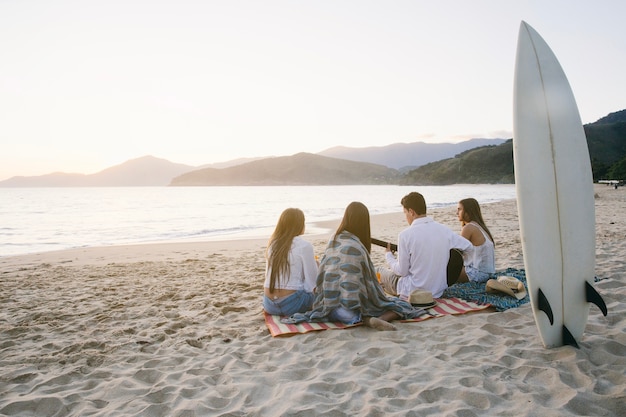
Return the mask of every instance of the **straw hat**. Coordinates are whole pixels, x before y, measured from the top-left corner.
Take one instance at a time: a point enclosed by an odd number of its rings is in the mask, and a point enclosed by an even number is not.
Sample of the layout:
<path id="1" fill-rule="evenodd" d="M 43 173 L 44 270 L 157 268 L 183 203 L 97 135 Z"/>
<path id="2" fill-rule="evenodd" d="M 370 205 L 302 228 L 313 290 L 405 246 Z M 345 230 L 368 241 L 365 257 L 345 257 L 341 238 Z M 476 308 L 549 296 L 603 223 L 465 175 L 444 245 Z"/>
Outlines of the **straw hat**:
<path id="1" fill-rule="evenodd" d="M 428 308 L 433 307 L 438 303 L 433 299 L 432 292 L 420 289 L 415 289 L 411 294 L 409 300 L 412 305 L 416 307 L 423 308 Z"/>
<path id="2" fill-rule="evenodd" d="M 497 292 L 504 293 L 519 300 L 520 300 L 526 297 L 527 293 L 523 283 L 515 277 L 509 276 L 500 276 L 496 279 L 489 279 L 486 284 L 486 292 L 491 293 Z"/>

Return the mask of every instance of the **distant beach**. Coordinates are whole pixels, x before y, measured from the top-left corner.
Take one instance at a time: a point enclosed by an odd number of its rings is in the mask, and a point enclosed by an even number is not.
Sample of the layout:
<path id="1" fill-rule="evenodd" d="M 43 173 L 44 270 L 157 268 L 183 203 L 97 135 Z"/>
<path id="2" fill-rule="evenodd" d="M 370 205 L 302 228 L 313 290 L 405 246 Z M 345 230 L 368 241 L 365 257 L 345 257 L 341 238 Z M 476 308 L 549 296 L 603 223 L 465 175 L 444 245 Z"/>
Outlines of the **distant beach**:
<path id="1" fill-rule="evenodd" d="M 271 337 L 262 317 L 261 299 L 266 238 L 81 248 L 0 258 L 0 414 L 10 416 L 38 415 L 55 416 L 228 416 L 261 415 L 405 416 L 409 415 L 622 416 L 626 405 L 626 226 L 622 215 L 626 212 L 626 189 L 596 185 L 596 287 L 608 305 L 608 317 L 592 306 L 580 350 L 569 346 L 549 350 L 542 346 L 529 304 L 498 313 L 491 309 L 482 312 L 436 318 L 417 323 L 398 323 L 396 332 L 378 332 L 363 326 L 342 330 L 328 330 L 287 337 Z M 483 205 L 483 214 L 495 238 L 497 269 L 524 268 L 515 199 Z M 398 232 L 407 226 L 401 211 L 372 216 L 372 235 L 396 242 Z M 306 234 L 320 256 L 338 219 L 316 222 L 321 233 Z M 429 215 L 459 231 L 455 206 L 430 209 Z M 371 251 L 375 264 L 383 264 L 384 250 L 375 246 Z"/>

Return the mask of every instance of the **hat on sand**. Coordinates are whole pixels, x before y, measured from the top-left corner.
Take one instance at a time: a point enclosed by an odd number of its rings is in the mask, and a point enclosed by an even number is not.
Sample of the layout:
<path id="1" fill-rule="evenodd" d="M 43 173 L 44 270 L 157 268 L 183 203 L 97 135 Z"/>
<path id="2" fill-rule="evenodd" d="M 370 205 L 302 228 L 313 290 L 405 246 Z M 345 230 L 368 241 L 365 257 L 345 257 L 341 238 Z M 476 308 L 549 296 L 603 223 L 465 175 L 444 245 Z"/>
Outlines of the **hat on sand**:
<path id="1" fill-rule="evenodd" d="M 413 306 L 423 308 L 428 308 L 433 307 L 438 303 L 433 299 L 432 292 L 420 289 L 415 289 L 411 294 L 409 300 Z"/>
<path id="2" fill-rule="evenodd" d="M 489 279 L 486 284 L 486 292 L 490 293 L 499 292 L 504 293 L 517 299 L 520 300 L 526 297 L 527 293 L 523 283 L 515 277 L 509 276 L 500 276 L 496 279 Z"/>

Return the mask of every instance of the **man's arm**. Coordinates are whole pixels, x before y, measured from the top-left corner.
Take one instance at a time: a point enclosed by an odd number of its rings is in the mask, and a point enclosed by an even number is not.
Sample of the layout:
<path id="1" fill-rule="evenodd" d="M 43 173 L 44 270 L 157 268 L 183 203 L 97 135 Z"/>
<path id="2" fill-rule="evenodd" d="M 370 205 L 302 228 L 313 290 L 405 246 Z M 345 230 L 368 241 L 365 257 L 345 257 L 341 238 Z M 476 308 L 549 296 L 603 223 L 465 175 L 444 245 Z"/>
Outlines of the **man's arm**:
<path id="1" fill-rule="evenodd" d="M 463 252 L 473 249 L 473 245 L 469 240 L 464 237 L 453 232 L 453 236 L 451 248 L 455 248 L 460 250 Z"/>

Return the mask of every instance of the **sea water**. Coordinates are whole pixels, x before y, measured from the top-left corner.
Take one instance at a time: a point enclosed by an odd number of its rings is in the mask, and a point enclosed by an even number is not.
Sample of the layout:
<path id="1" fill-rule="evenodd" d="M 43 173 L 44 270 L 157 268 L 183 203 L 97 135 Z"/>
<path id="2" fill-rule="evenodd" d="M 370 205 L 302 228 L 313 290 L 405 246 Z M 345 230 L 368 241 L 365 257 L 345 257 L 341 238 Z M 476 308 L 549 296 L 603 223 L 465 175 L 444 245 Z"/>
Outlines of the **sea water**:
<path id="1" fill-rule="evenodd" d="M 316 222 L 341 218 L 346 206 L 353 201 L 362 201 L 368 208 L 371 215 L 401 212 L 400 198 L 412 191 L 419 191 L 424 195 L 429 208 L 453 206 L 462 198 L 475 197 L 481 204 L 515 198 L 514 185 L 497 185 L 407 186 L 326 186 L 188 187 L 104 187 L 82 188 L 0 188 L 0 256 L 6 256 L 81 247 L 160 242 L 172 242 L 202 240 L 222 240 L 249 237 L 269 237 L 282 211 L 288 207 L 298 207 L 305 212 L 308 232 L 314 229 Z"/>

